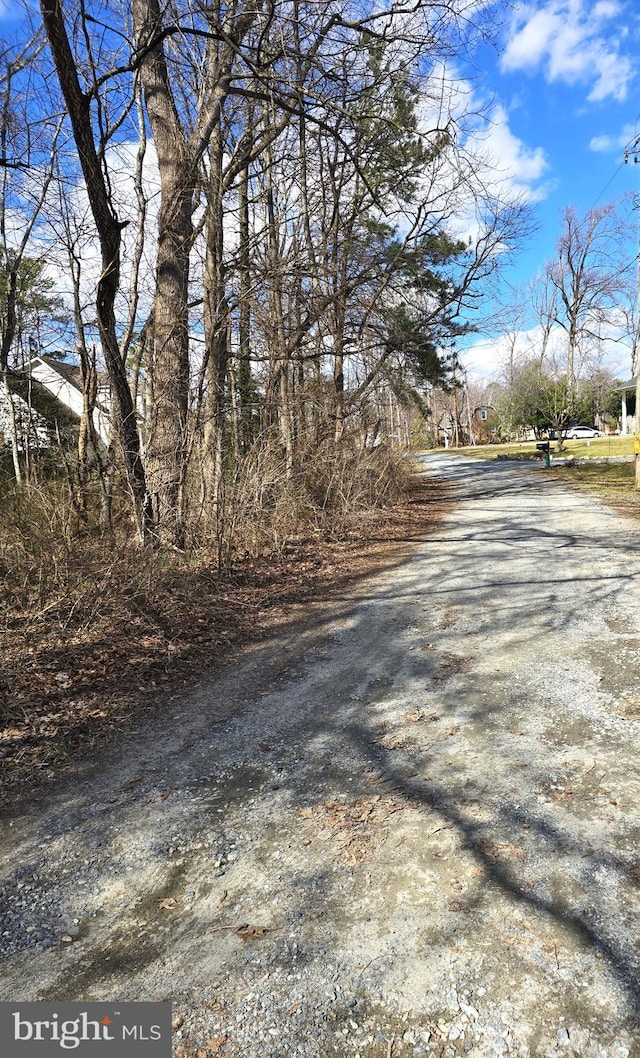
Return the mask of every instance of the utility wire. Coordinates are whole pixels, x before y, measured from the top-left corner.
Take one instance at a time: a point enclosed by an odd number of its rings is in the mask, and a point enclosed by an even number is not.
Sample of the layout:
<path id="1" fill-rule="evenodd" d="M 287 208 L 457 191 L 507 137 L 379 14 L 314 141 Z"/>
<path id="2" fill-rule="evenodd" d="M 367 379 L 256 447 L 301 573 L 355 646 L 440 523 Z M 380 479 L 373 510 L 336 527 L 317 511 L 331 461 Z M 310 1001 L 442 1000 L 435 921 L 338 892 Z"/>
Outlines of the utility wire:
<path id="1" fill-rule="evenodd" d="M 623 167 L 628 163 L 630 157 L 633 156 L 635 164 L 640 160 L 639 156 L 640 152 L 640 136 L 636 136 L 628 141 L 624 149 L 624 158 L 615 171 L 609 180 L 600 192 L 592 204 L 591 209 L 595 207 L 614 181 Z"/>
<path id="2" fill-rule="evenodd" d="M 626 163 L 627 159 L 625 154 L 625 159 L 618 167 L 607 183 L 600 192 L 590 208 L 590 209 L 594 209 L 597 204 L 611 185 L 619 173 Z"/>

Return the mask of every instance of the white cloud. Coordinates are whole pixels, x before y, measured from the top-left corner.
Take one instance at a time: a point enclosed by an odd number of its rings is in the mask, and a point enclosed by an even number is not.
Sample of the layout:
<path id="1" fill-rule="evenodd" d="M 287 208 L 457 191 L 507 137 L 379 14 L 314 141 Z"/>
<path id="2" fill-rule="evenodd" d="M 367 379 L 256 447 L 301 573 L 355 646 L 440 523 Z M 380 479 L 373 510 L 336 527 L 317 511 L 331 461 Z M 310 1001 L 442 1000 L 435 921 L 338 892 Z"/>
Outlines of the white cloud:
<path id="1" fill-rule="evenodd" d="M 465 348 L 459 350 L 460 358 L 471 379 L 477 382 L 487 384 L 493 381 L 499 381 L 504 377 L 506 365 L 509 358 L 508 342 L 506 338 L 483 338 L 476 341 Z M 520 360 L 531 351 L 525 334 L 518 335 L 517 355 Z"/>
<path id="2" fill-rule="evenodd" d="M 505 379 L 509 362 L 512 356 L 515 365 L 520 368 L 527 360 L 534 360 L 540 356 L 544 343 L 542 332 L 538 325 L 520 331 L 513 337 L 502 335 L 491 338 L 480 338 L 459 351 L 461 360 L 471 379 L 485 384 Z M 587 352 L 584 362 L 604 367 L 620 378 L 627 378 L 630 373 L 631 341 L 621 327 L 610 326 L 603 334 L 599 343 Z M 557 326 L 548 340 L 546 368 L 552 371 L 554 362 L 561 371 L 566 351 L 566 333 Z"/>
<path id="3" fill-rule="evenodd" d="M 505 201 L 518 198 L 534 202 L 542 200 L 549 193 L 550 185 L 545 178 L 549 168 L 548 158 L 542 146 L 530 146 L 512 132 L 509 123 L 509 113 L 501 102 L 487 100 L 472 82 L 459 75 L 455 67 L 434 67 L 430 81 L 430 92 L 422 101 L 420 111 L 420 126 L 425 129 L 448 126 L 452 122 L 458 130 L 458 146 L 464 150 L 468 163 L 484 187 Z M 468 172 L 468 189 L 475 185 L 473 172 Z M 454 183 L 460 178 L 458 174 L 450 174 Z"/>
<path id="4" fill-rule="evenodd" d="M 631 149 L 638 138 L 639 134 L 638 126 L 629 123 L 624 126 L 619 133 L 612 135 L 608 133 L 594 136 L 589 143 L 589 149 L 594 152 L 599 153 L 608 153 L 615 152 L 619 153 L 627 149 Z"/>
<path id="5" fill-rule="evenodd" d="M 510 36 L 500 65 L 504 72 L 523 71 L 533 73 L 541 69 L 549 82 L 561 81 L 570 84 L 591 85 L 587 99 L 594 102 L 610 98 L 620 101 L 626 98 L 629 84 L 634 74 L 631 59 L 621 53 L 621 40 L 626 35 L 625 27 L 616 23 L 623 6 L 615 0 L 600 0 L 591 7 L 587 0 L 544 0 L 539 5 L 525 4 L 516 10 L 510 28 Z"/>
<path id="6" fill-rule="evenodd" d="M 123 224 L 121 251 L 121 281 L 116 308 L 119 321 L 127 320 L 129 305 L 129 287 L 136 236 L 138 206 L 134 186 L 135 166 L 138 142 L 122 142 L 107 151 L 111 188 L 116 214 Z M 87 320 L 95 320 L 95 291 L 102 269 L 100 246 L 92 219 L 85 185 L 80 179 L 76 185 L 66 186 L 66 197 L 76 242 L 75 251 L 81 259 L 80 297 Z M 60 295 L 69 307 L 72 303 L 72 291 L 65 237 L 60 230 L 58 192 L 52 187 L 50 193 L 50 210 L 43 211 L 43 221 L 31 245 L 46 257 L 49 277 L 55 282 L 55 292 Z M 154 240 L 148 236 L 155 231 L 159 199 L 159 181 L 154 143 L 148 142 L 142 171 L 147 214 L 147 245 L 140 265 L 139 316 L 143 320 L 150 310 L 155 280 Z"/>
<path id="7" fill-rule="evenodd" d="M 507 112 L 501 104 L 497 104 L 493 109 L 484 130 L 478 132 L 477 137 L 483 145 L 494 167 L 495 178 L 509 183 L 513 191 L 520 193 L 531 200 L 537 200 L 545 196 L 546 191 L 540 183 L 548 168 L 548 159 L 542 147 L 529 147 L 511 131 Z"/>
<path id="8" fill-rule="evenodd" d="M 589 143 L 589 149 L 594 152 L 599 153 L 608 153 L 617 148 L 618 141 L 616 137 L 613 137 L 607 134 L 593 137 L 592 138 Z"/>

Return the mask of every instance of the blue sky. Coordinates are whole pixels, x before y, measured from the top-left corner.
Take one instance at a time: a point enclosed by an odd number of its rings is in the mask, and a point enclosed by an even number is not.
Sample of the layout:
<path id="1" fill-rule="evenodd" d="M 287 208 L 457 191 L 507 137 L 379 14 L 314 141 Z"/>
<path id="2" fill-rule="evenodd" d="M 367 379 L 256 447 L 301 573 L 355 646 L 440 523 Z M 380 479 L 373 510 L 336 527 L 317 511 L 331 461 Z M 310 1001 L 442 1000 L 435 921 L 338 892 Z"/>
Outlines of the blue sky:
<path id="1" fill-rule="evenodd" d="M 494 121 L 485 136 L 486 145 L 508 182 L 535 201 L 538 229 L 506 273 L 509 282 L 518 286 L 533 278 L 554 251 L 565 207 L 572 204 L 581 214 L 595 205 L 604 205 L 629 192 L 640 192 L 640 164 L 624 164 L 625 151 L 640 134 L 640 5 L 637 0 L 533 0 L 515 5 L 511 10 L 500 0 L 472 0 L 477 9 L 504 19 L 498 49 L 488 45 L 474 56 L 474 69 L 469 72 L 468 84 L 478 105 L 490 106 Z M 473 341 L 462 359 L 472 376 L 487 379 L 497 376 L 504 355 L 494 339 Z M 0 0 L 0 21 L 7 30 L 25 11 L 16 0 Z M 618 346 L 612 349 L 613 367 L 619 375 L 628 375 L 629 354 Z M 630 222 L 629 261 L 637 254 L 640 213 L 638 209 Z"/>
<path id="2" fill-rule="evenodd" d="M 640 164 L 624 164 L 625 149 L 640 135 L 640 6 L 636 0 L 534 0 L 517 5 L 506 21 L 498 51 L 486 46 L 478 58 L 484 72 L 482 83 L 485 92 L 494 93 L 497 124 L 491 135 L 493 153 L 511 168 L 511 180 L 525 187 L 537 204 L 538 230 L 508 272 L 510 282 L 525 284 L 552 254 L 561 229 L 561 216 L 566 205 L 574 205 L 580 214 L 596 205 L 604 205 L 629 192 L 640 192 Z M 466 358 L 470 371 L 489 375 L 496 355 L 488 346 L 475 347 Z M 629 260 L 637 254 L 639 214 L 638 210 L 630 223 Z M 629 356 L 619 354 L 622 374 Z"/>

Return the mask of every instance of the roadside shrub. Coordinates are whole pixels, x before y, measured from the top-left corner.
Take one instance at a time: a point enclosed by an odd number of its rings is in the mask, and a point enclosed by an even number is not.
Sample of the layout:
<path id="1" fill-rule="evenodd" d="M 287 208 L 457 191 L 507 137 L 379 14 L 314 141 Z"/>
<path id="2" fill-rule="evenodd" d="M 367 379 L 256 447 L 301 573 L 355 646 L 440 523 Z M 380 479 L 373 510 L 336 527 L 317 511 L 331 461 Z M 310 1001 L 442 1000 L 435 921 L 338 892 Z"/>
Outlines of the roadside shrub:
<path id="1" fill-rule="evenodd" d="M 223 531 L 221 535 L 219 556 L 222 566 L 241 555 L 256 555 L 280 550 L 288 541 L 315 533 L 341 537 L 357 531 L 369 513 L 394 501 L 403 493 L 407 475 L 405 462 L 398 454 L 384 447 L 357 450 L 347 444 L 310 447 L 300 454 L 295 466 L 288 471 L 283 450 L 272 443 L 259 442 L 236 467 L 226 486 Z"/>
<path id="2" fill-rule="evenodd" d="M 89 498 L 86 518 L 79 518 L 78 507 L 65 480 L 50 481 L 39 486 L 5 487 L 0 509 L 0 621 L 5 628 L 30 627 L 35 635 L 42 621 L 77 630 L 99 624 L 102 616 L 153 609 L 154 594 L 169 574 L 213 566 L 223 571 L 246 557 L 255 558 L 281 553 L 289 543 L 324 537 L 339 538 L 362 532 L 371 513 L 397 499 L 403 491 L 407 473 L 402 458 L 388 448 L 356 449 L 349 445 L 320 445 L 302 451 L 294 467 L 288 469 L 283 449 L 271 440 L 262 440 L 228 470 L 222 499 L 214 524 L 190 526 L 188 551 L 140 549 L 133 539 L 124 496 L 114 501 L 114 516 L 108 536 L 100 528 L 100 498 L 97 486 Z"/>

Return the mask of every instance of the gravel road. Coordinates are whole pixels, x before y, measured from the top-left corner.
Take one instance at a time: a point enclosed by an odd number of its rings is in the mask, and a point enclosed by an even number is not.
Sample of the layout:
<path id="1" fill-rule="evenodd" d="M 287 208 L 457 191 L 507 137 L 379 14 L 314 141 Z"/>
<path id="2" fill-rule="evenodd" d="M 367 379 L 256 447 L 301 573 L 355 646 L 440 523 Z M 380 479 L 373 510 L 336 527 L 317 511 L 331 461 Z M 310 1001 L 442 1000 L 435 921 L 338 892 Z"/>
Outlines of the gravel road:
<path id="1" fill-rule="evenodd" d="M 433 454 L 421 458 L 423 472 L 451 478 L 459 501 L 434 534 L 408 547 L 406 560 L 359 583 L 341 603 L 317 604 L 279 635 L 237 657 L 188 697 L 174 699 L 153 728 L 140 730 L 46 797 L 2 813 L 1 999 L 172 999 L 176 1058 L 289 1058 L 464 1058 L 579 1056 L 583 1058 L 640 1058 L 640 843 L 639 526 L 559 484 L 540 469 Z"/>

